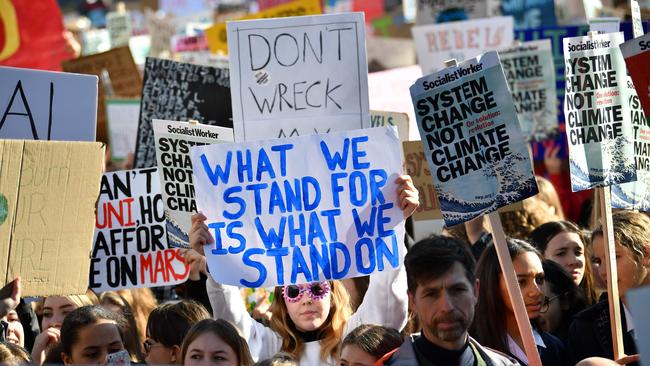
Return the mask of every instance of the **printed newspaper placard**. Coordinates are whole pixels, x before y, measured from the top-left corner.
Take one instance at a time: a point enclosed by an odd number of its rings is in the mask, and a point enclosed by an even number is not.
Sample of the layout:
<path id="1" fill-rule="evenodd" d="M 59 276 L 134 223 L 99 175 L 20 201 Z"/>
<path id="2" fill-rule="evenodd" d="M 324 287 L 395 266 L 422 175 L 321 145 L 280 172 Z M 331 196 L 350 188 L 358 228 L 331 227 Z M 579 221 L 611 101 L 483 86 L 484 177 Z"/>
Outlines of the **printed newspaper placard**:
<path id="1" fill-rule="evenodd" d="M 228 22 L 230 66 L 231 74 L 233 119 L 236 141 L 245 141 L 319 133 L 327 130 L 336 131 L 365 128 L 369 126 L 369 116 L 367 70 L 363 14 L 358 13 L 323 15 Z"/>
<path id="2" fill-rule="evenodd" d="M 514 47 L 508 48 L 499 52 L 500 59 L 511 91 L 524 137 L 528 140 L 539 141 L 553 138 L 558 135 L 557 102 L 555 79 L 555 72 L 550 39 L 536 41 L 526 42 Z"/>
<path id="3" fill-rule="evenodd" d="M 618 47 L 623 41 L 623 33 L 619 32 L 582 37 L 565 38 L 563 42 L 566 68 L 566 91 L 564 109 L 570 156 L 569 157 L 572 188 L 574 192 L 592 188 L 618 184 L 636 180 L 636 170 L 633 153 L 633 136 L 632 125 L 629 120 L 628 99 L 631 95 L 626 87 L 626 72 L 624 60 Z"/>
<path id="4" fill-rule="evenodd" d="M 167 223 L 167 231 L 170 245 L 176 247 L 189 247 L 189 234 L 191 227 L 191 215 L 197 212 L 195 198 L 195 190 L 192 178 L 192 165 L 190 159 L 190 147 L 223 142 L 234 142 L 233 130 L 229 128 L 192 123 L 160 120 L 154 119 L 153 123 L 157 160 Z"/>
<path id="5" fill-rule="evenodd" d="M 515 107 L 496 51 L 491 51 L 477 57 L 421 78 L 410 88 L 423 146 L 446 225 L 451 226 L 462 223 L 480 215 L 494 211 L 501 207 L 520 201 L 538 192 L 530 161 L 528 150 L 518 122 Z"/>
<path id="6" fill-rule="evenodd" d="M 89 288 L 97 292 L 130 288 L 166 286 L 185 282 L 189 275 L 189 270 L 179 252 L 179 248 L 173 248 L 168 244 L 165 226 L 165 217 L 157 167 L 144 169 L 112 172 L 104 174 L 101 181 L 100 194 L 97 206 L 95 236 L 91 257 L 90 277 Z"/>
<path id="7" fill-rule="evenodd" d="M 418 61 L 423 73 L 427 74 L 444 68 L 444 61 L 451 59 L 464 60 L 474 57 L 486 51 L 508 47 L 513 44 L 513 17 L 492 17 L 489 18 L 413 27 L 412 31 L 418 57 Z"/>
<path id="8" fill-rule="evenodd" d="M 353 131 L 233 144 L 217 144 L 191 148 L 197 207 L 208 217 L 206 222 L 216 242 L 205 248 L 210 274 L 220 283 L 250 287 L 260 287 L 355 277 L 398 268 L 403 258 L 404 216 L 398 205 L 396 178 L 401 170 L 399 138 L 394 127 L 379 127 Z"/>

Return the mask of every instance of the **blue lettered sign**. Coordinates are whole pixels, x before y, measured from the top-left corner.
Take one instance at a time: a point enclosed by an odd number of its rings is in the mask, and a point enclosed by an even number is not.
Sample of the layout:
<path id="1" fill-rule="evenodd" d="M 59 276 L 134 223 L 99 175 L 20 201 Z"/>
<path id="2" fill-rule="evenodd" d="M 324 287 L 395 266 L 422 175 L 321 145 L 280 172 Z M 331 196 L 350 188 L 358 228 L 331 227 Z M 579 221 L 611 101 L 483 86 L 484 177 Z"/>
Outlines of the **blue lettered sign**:
<path id="1" fill-rule="evenodd" d="M 399 137 L 393 126 L 368 129 L 274 140 L 200 146 L 191 149 L 197 208 L 207 216 L 207 224 L 216 242 L 205 248 L 210 274 L 220 283 L 251 287 L 262 287 L 353 277 L 400 267 L 404 252 L 403 214 L 398 205 L 396 179 L 401 169 Z"/>

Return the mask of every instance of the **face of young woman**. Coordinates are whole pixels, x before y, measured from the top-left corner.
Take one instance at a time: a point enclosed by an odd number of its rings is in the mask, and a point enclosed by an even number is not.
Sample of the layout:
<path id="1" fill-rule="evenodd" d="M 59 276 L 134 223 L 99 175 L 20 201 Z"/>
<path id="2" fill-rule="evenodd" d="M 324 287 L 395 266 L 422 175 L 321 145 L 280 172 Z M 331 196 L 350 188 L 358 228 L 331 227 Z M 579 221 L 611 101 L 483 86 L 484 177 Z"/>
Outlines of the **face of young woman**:
<path id="1" fill-rule="evenodd" d="M 540 319 L 539 323 L 542 330 L 546 332 L 553 333 L 560 327 L 562 320 L 562 302 L 560 297 L 557 297 L 558 294 L 553 293 L 550 289 L 549 283 L 547 281 L 544 291 L 545 295 L 550 301 L 548 305 L 548 310 L 544 313 L 540 315 Z"/>
<path id="2" fill-rule="evenodd" d="M 562 232 L 551 239 L 548 243 L 546 249 L 543 254 L 545 258 L 560 264 L 571 274 L 576 285 L 580 285 L 585 273 L 585 261 L 584 244 L 577 233 L 567 232 Z"/>
<path id="3" fill-rule="evenodd" d="M 87 325 L 79 329 L 76 339 L 76 343 L 72 345 L 70 355 L 62 354 L 64 364 L 69 365 L 106 365 L 107 355 L 123 350 L 124 346 L 117 326 L 114 321 L 102 319 L 95 323 Z"/>
<path id="4" fill-rule="evenodd" d="M 315 330 L 321 327 L 328 317 L 331 303 L 331 290 L 321 299 L 313 299 L 309 291 L 304 291 L 300 296 L 299 300 L 294 302 L 286 301 L 285 302 L 288 314 L 298 330 L 305 332 Z"/>
<path id="5" fill-rule="evenodd" d="M 379 360 L 367 353 L 360 348 L 354 345 L 348 345 L 343 348 L 341 352 L 341 356 L 339 366 L 373 366 Z"/>
<path id="6" fill-rule="evenodd" d="M 77 308 L 76 304 L 66 297 L 54 296 L 50 296 L 45 299 L 43 309 L 43 314 L 41 327 L 42 331 L 51 327 L 60 329 L 65 316 Z"/>
<path id="7" fill-rule="evenodd" d="M 205 332 L 193 340 L 188 346 L 183 364 L 187 366 L 237 366 L 239 362 L 238 358 L 234 350 L 220 338 L 212 332 Z"/>
<path id="8" fill-rule="evenodd" d="M 619 296 L 624 297 L 629 289 L 637 288 L 644 283 L 648 274 L 647 268 L 636 260 L 633 254 L 632 250 L 616 243 L 615 247 Z M 598 274 L 606 285 L 607 282 L 606 265 L 606 260 L 605 253 L 607 249 L 602 235 L 597 235 L 593 240 L 593 256 L 594 266 Z"/>
<path id="9" fill-rule="evenodd" d="M 544 274 L 542 264 L 540 259 L 534 252 L 524 252 L 516 256 L 513 260 L 513 264 L 528 315 L 529 319 L 535 319 L 539 317 L 544 299 Z M 508 295 L 504 277 L 500 275 L 500 294 L 506 306 L 511 313 L 514 314 L 513 307 Z"/>
<path id="10" fill-rule="evenodd" d="M 6 341 L 20 346 L 24 348 L 24 330 L 17 313 L 14 309 L 1 319 L 8 323 Z"/>
<path id="11" fill-rule="evenodd" d="M 175 364 L 180 353 L 180 350 L 178 346 L 168 347 L 150 338 L 149 338 L 144 342 L 147 344 L 145 348 L 146 357 L 145 358 L 145 363 L 152 365 L 166 365 Z"/>

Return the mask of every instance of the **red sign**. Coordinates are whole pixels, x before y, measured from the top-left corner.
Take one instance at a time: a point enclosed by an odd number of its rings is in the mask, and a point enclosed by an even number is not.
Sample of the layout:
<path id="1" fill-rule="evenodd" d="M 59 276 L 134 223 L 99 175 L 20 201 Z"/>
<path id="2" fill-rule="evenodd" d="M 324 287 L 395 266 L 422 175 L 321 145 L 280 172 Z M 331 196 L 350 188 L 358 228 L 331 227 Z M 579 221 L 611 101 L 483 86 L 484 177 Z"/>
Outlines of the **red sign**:
<path id="1" fill-rule="evenodd" d="M 55 0 L 26 1 L 22 0 L 0 0 L 0 66 L 8 66 L 57 71 L 61 70 L 61 61 L 72 58 L 63 36 L 64 30 L 61 13 Z"/>

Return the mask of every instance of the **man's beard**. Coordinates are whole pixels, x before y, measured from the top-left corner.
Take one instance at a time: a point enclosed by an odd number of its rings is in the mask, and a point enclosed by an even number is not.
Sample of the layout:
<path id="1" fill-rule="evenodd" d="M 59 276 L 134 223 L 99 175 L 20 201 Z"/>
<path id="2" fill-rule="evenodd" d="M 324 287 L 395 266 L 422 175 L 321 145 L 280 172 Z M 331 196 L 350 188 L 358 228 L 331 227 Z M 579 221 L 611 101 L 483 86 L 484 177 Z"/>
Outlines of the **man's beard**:
<path id="1" fill-rule="evenodd" d="M 466 318 L 456 312 L 452 312 L 440 317 L 433 319 L 431 330 L 434 335 L 442 341 L 449 342 L 456 341 L 465 336 L 466 332 L 470 325 Z M 439 324 L 443 322 L 455 322 L 454 326 L 450 328 L 440 329 Z"/>

